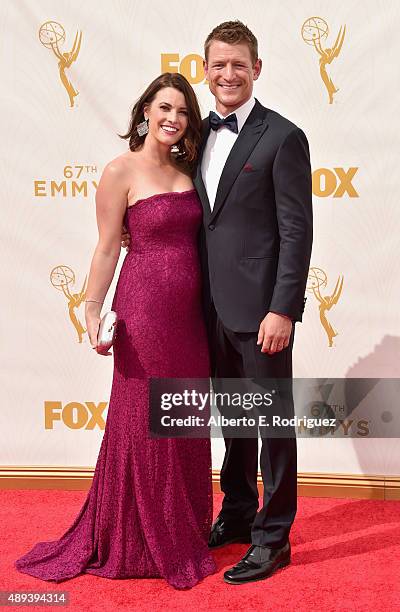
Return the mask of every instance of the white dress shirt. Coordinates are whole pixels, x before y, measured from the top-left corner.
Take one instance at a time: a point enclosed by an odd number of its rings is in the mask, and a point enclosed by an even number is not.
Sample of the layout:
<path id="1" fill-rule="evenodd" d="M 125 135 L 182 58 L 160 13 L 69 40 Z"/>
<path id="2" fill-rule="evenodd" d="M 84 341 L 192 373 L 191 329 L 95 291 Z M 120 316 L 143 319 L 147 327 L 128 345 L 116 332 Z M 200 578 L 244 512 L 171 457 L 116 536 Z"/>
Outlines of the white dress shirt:
<path id="1" fill-rule="evenodd" d="M 224 126 L 220 128 L 216 131 L 211 129 L 207 141 L 202 158 L 201 169 L 202 176 L 212 211 L 213 209 L 218 186 L 222 172 L 229 154 L 243 126 L 255 104 L 255 98 L 252 97 L 233 112 L 237 115 L 238 127 L 238 134 L 236 134 Z M 215 111 L 219 117 L 224 118 L 221 114 Z"/>

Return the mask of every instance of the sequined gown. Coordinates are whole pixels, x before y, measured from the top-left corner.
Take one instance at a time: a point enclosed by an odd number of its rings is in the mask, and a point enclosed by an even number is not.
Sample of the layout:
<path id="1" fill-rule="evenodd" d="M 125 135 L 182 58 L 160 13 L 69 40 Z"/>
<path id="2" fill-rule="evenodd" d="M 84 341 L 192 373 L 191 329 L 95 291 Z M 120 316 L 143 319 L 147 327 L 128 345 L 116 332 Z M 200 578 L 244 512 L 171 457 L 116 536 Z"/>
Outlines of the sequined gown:
<path id="1" fill-rule="evenodd" d="M 117 334 L 114 349 L 114 371 L 106 425 L 90 491 L 75 521 L 58 541 L 36 543 L 33 549 L 15 562 L 17 570 L 45 580 L 61 581 L 83 573 L 112 578 L 164 577 L 174 588 L 189 588 L 217 569 L 207 547 L 212 508 L 210 440 L 206 439 L 153 439 L 148 432 L 148 378 L 153 377 L 206 377 L 210 374 L 206 333 L 201 310 L 201 281 L 197 248 L 197 235 L 201 222 L 201 204 L 194 189 L 188 191 L 159 194 L 140 200 L 126 210 L 124 221 L 131 235 L 131 247 L 122 265 L 112 305 L 118 316 Z"/>

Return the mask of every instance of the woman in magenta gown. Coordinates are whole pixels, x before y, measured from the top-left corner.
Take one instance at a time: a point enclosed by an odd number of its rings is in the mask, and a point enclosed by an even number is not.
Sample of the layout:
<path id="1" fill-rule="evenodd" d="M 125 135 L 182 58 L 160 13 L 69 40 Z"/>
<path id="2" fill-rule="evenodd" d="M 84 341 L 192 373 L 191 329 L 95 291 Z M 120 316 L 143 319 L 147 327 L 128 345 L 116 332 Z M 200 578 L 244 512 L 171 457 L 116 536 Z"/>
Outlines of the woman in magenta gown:
<path id="1" fill-rule="evenodd" d="M 202 218 L 201 204 L 190 178 L 190 163 L 194 163 L 200 140 L 201 117 L 194 93 L 184 76 L 166 73 L 153 81 L 133 108 L 129 134 L 130 150 L 109 164 L 104 171 L 96 196 L 99 242 L 92 260 L 87 289 L 86 320 L 91 343 L 95 349 L 101 307 L 114 273 L 119 254 L 122 222 L 131 235 L 130 249 L 123 262 L 112 305 L 118 316 L 117 333 L 114 348 L 114 371 L 106 425 L 90 491 L 75 521 L 59 540 L 37 543 L 32 550 L 16 561 L 17 570 L 45 580 L 62 581 L 84 573 L 111 578 L 164 577 L 174 588 L 189 588 L 217 569 L 207 546 L 212 509 L 210 440 L 206 439 L 150 438 L 148 426 L 148 400 L 149 378 L 205 378 L 209 376 L 209 355 L 201 305 L 201 276 L 196 241 Z M 178 144 L 181 158 L 173 157 L 170 152 L 173 144 Z M 149 131 L 139 137 L 137 123 Z"/>

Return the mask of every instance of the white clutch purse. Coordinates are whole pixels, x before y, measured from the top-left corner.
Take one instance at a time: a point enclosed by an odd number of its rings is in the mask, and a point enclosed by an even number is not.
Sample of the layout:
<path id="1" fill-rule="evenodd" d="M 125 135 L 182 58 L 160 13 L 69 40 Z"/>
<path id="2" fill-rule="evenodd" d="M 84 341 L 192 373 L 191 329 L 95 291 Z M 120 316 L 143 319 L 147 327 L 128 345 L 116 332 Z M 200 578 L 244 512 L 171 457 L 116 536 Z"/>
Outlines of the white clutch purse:
<path id="1" fill-rule="evenodd" d="M 109 311 L 101 318 L 98 334 L 97 341 L 97 345 L 96 349 L 98 354 L 107 354 L 114 342 L 116 333 L 117 316 L 115 311 Z"/>

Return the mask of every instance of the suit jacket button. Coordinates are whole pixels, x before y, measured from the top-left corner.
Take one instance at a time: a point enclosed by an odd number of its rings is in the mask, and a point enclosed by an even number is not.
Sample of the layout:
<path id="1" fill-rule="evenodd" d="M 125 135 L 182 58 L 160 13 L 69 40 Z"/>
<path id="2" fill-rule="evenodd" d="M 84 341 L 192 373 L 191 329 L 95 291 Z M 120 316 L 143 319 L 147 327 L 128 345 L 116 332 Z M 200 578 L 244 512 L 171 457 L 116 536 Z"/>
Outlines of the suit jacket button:
<path id="1" fill-rule="evenodd" d="M 213 231 L 215 229 L 215 225 L 213 224 L 211 224 L 208 226 L 211 231 Z"/>

